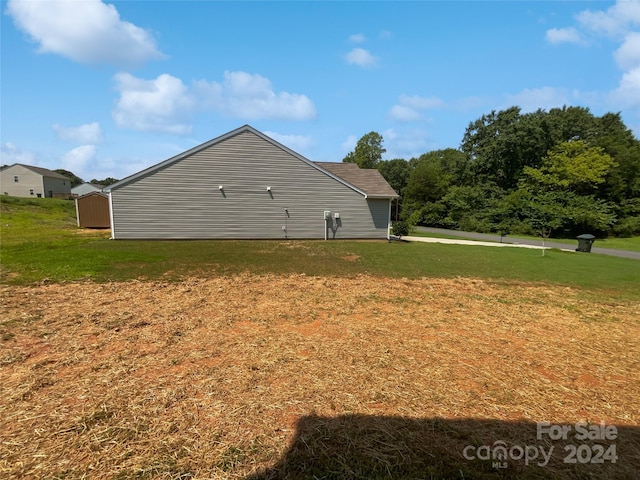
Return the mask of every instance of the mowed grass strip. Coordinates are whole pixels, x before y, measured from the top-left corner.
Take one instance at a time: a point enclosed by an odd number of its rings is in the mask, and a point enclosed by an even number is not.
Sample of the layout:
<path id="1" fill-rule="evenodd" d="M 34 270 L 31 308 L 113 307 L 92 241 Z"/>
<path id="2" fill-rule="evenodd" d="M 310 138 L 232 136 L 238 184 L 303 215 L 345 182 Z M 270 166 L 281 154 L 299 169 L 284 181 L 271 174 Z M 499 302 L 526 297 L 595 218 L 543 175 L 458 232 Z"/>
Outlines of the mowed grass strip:
<path id="1" fill-rule="evenodd" d="M 45 280 L 55 282 L 85 279 L 101 282 L 137 279 L 178 279 L 189 276 L 229 275 L 243 272 L 335 276 L 348 276 L 364 274 L 396 278 L 442 278 L 469 277 L 511 282 L 541 282 L 574 286 L 626 296 L 637 296 L 640 280 L 640 262 L 628 259 L 570 252 L 547 251 L 543 258 L 540 250 L 376 241 L 179 241 L 114 241 L 108 239 L 109 232 L 78 229 L 75 225 L 75 210 L 72 202 L 47 199 L 11 199 L 2 198 L 1 245 L 2 282 L 10 284 L 31 284 Z"/>

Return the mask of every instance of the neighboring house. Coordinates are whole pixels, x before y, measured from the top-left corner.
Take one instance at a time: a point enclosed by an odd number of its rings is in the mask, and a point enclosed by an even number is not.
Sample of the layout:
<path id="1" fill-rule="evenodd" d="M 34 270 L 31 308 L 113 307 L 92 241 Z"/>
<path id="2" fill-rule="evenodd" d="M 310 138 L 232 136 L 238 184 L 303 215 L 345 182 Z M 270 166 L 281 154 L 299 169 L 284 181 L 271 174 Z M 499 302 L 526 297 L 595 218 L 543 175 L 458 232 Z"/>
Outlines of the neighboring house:
<path id="1" fill-rule="evenodd" d="M 87 183 L 83 183 L 70 189 L 73 196 L 79 197 L 86 194 L 94 192 L 101 192 L 105 186 L 95 184 Z"/>
<path id="2" fill-rule="evenodd" d="M 79 227 L 90 228 L 110 228 L 109 198 L 108 195 L 101 192 L 90 192 L 75 199 L 76 209 L 77 223 Z"/>
<path id="3" fill-rule="evenodd" d="M 15 164 L 0 169 L 0 192 L 5 195 L 24 197 L 35 197 L 62 198 L 66 199 L 71 197 L 71 180 L 60 174 L 44 168 L 21 164 Z"/>
<path id="4" fill-rule="evenodd" d="M 133 175 L 105 188 L 110 197 L 112 238 L 117 239 L 279 239 L 388 238 L 391 202 L 397 195 L 377 170 L 361 170 L 354 164 L 314 163 L 251 127 L 246 125 Z"/>

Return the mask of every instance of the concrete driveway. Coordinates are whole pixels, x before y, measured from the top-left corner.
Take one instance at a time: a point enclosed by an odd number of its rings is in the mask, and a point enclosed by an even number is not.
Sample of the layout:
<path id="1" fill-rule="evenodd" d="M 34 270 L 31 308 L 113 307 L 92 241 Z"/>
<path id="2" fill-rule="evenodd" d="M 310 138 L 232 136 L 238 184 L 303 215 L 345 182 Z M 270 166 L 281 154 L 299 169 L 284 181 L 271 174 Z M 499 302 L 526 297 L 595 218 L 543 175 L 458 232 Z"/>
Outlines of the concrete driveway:
<path id="1" fill-rule="evenodd" d="M 427 227 L 416 227 L 417 231 L 425 233 L 431 233 L 451 236 L 464 237 L 468 239 L 475 239 L 472 241 L 468 240 L 446 239 L 431 237 L 420 237 L 406 236 L 401 238 L 410 241 L 417 241 L 441 243 L 450 243 L 502 247 L 542 248 L 542 244 L 541 240 L 535 240 L 505 237 L 493 234 L 485 234 Z M 596 247 L 598 241 L 596 240 L 591 250 L 592 253 L 635 259 L 640 260 L 640 252 L 602 248 Z M 577 247 L 577 241 L 573 244 L 564 243 L 553 241 L 549 242 L 545 241 L 545 248 L 554 248 L 567 251 L 574 251 Z"/>

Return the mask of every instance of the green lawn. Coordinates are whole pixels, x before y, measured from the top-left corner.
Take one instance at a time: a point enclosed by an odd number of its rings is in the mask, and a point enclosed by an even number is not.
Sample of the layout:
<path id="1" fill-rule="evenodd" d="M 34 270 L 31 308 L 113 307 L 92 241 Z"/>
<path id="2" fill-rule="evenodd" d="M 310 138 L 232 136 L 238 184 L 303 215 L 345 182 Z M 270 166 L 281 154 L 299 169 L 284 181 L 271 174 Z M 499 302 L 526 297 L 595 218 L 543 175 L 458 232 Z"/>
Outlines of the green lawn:
<path id="1" fill-rule="evenodd" d="M 417 243 L 374 241 L 110 241 L 106 232 L 84 233 L 75 226 L 75 211 L 73 202 L 47 199 L 30 199 L 20 200 L 3 197 L 1 205 L 1 248 L 2 283 L 28 284 L 45 280 L 58 282 L 86 279 L 102 282 L 141 278 L 170 280 L 190 275 L 222 275 L 248 271 L 256 273 L 303 273 L 309 275 L 348 276 L 368 274 L 384 277 L 472 277 L 511 282 L 543 282 L 576 287 L 635 297 L 640 283 L 640 261 L 593 254 L 588 255 L 549 250 L 544 257 L 536 250 Z"/>

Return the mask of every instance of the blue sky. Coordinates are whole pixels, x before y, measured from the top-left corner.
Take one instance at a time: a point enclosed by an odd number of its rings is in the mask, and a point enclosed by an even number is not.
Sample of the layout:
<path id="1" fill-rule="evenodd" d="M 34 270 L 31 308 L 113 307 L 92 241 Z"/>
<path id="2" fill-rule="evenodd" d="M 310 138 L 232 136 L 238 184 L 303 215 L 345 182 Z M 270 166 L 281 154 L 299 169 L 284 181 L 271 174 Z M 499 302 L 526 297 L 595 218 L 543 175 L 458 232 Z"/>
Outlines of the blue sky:
<path id="1" fill-rule="evenodd" d="M 518 105 L 525 112 L 569 105 L 587 106 L 595 115 L 620 111 L 625 122 L 640 138 L 640 1 L 596 2 L 459 1 L 391 2 L 282 2 L 39 0 L 5 0 L 1 1 L 1 164 L 23 163 L 70 170 L 85 179 L 111 177 L 122 178 L 247 123 L 314 161 L 341 161 L 361 136 L 373 130 L 384 136 L 385 159 L 414 157 L 432 150 L 459 146 L 468 123 L 491 111 Z"/>

